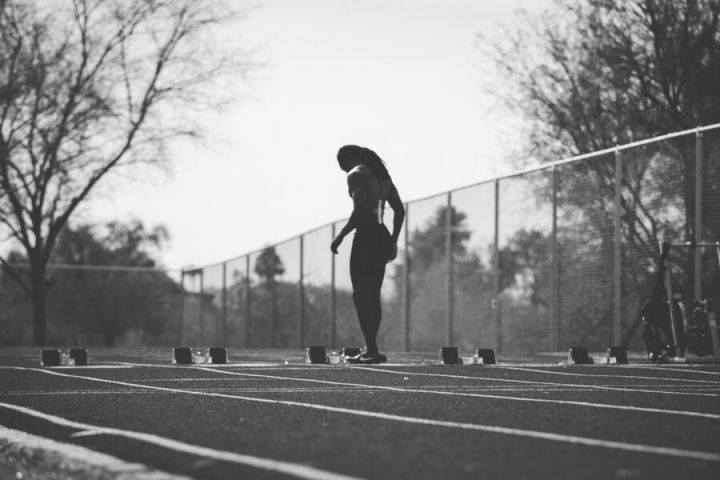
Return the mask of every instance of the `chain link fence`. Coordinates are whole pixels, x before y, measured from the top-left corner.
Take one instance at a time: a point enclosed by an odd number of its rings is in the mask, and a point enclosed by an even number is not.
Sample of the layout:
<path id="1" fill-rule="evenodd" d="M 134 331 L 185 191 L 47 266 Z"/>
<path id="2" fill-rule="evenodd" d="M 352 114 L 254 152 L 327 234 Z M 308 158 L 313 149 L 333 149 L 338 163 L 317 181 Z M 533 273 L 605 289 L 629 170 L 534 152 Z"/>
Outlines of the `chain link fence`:
<path id="1" fill-rule="evenodd" d="M 638 310 L 654 287 L 660 242 L 714 242 L 720 240 L 720 124 L 677 133 L 566 160 L 406 203 L 407 219 L 400 236 L 399 257 L 387 267 L 383 290 L 383 319 L 378 341 L 388 351 L 431 351 L 442 345 L 456 345 L 464 351 L 486 346 L 502 352 L 540 352 L 565 350 L 573 344 L 599 349 L 621 344 L 633 349 L 645 349 L 639 334 Z M 161 291 L 138 317 L 148 320 L 158 317 L 158 303 L 163 304 L 157 331 L 132 334 L 133 329 L 119 328 L 123 342 L 289 348 L 300 348 L 317 343 L 334 348 L 364 344 L 354 311 L 349 273 L 350 238 L 344 243 L 338 256 L 330 253 L 330 241 L 345 222 L 339 220 L 288 240 L 214 265 L 182 271 L 178 280 L 156 273 Z M 713 297 L 720 306 L 720 274 L 715 248 L 673 248 L 670 262 L 675 288 L 687 302 L 699 297 Z M 64 278 L 53 294 L 58 296 L 75 284 L 80 292 L 72 307 L 85 309 L 55 322 L 59 331 L 72 336 L 66 325 L 74 325 L 80 337 L 84 318 L 101 315 L 92 309 L 93 302 L 117 313 L 116 322 L 130 322 L 113 303 L 112 287 L 105 291 L 89 288 L 107 280 L 91 280 L 87 271 L 84 285 Z M 0 286 L 0 328 L 29 329 L 30 315 L 9 298 L 6 278 Z M 26 343 L 29 334 L 23 330 L 8 337 Z M 62 275 L 80 275 L 69 270 Z M 29 319 L 12 323 L 10 319 Z"/>
<path id="2" fill-rule="evenodd" d="M 622 344 L 635 349 L 644 349 L 638 330 L 640 305 L 648 298 L 655 283 L 660 242 L 720 241 L 720 125 L 677 133 L 571 159 L 546 164 L 542 167 L 406 203 L 407 216 L 397 260 L 388 266 L 383 289 L 383 320 L 379 337 L 385 350 L 427 351 L 446 344 L 464 348 L 491 347 L 504 352 L 560 351 L 577 344 L 599 349 Z M 228 336 L 214 340 L 230 345 L 287 348 L 319 344 L 334 347 L 363 344 L 353 306 L 348 267 L 350 240 L 335 257 L 328 247 L 343 220 L 303 234 L 293 239 L 217 265 L 184 271 L 184 278 L 216 278 L 215 272 L 225 268 L 225 281 L 205 282 L 206 306 L 201 316 L 186 315 L 184 325 L 205 325 Z M 714 248 L 674 248 L 671 265 L 675 287 L 687 302 L 701 296 L 720 302 L 720 273 Z M 199 341 L 187 334 L 185 343 Z"/>

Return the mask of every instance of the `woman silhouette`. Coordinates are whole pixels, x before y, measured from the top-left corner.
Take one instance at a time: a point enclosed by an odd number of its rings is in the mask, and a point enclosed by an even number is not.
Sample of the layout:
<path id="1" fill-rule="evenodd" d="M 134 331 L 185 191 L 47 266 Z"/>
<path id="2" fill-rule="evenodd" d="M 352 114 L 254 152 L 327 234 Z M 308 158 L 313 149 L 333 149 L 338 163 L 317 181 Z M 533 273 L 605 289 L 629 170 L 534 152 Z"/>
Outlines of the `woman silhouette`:
<path id="1" fill-rule="evenodd" d="M 350 259 L 350 272 L 353 289 L 353 300 L 359 322 L 366 344 L 364 352 L 346 360 L 350 363 L 378 364 L 387 361 L 386 355 L 380 354 L 377 343 L 377 336 L 382 317 L 381 300 L 381 287 L 383 282 L 386 264 L 397 256 L 397 242 L 405 215 L 405 209 L 395 186 L 384 163 L 376 153 L 369 149 L 353 145 L 345 145 L 338 150 L 337 158 L 340 168 L 347 173 L 348 190 L 353 202 L 352 214 L 345 225 L 331 243 L 331 251 L 335 253 L 346 235 L 355 230 Z M 394 212 L 392 236 L 383 222 L 383 216 L 386 201 Z"/>

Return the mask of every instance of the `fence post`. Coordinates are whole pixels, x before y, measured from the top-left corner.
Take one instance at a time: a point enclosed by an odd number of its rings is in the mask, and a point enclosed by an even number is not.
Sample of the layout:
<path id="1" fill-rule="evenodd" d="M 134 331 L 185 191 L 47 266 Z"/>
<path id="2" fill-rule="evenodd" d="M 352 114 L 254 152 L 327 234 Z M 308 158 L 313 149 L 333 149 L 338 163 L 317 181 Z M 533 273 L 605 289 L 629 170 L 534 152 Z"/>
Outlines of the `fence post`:
<path id="1" fill-rule="evenodd" d="M 558 207 L 558 175 L 557 166 L 553 164 L 552 171 L 552 219 L 551 254 L 551 304 L 550 347 L 553 352 L 558 350 L 560 328 L 559 307 L 558 295 L 559 293 L 558 287 L 559 285 L 557 227 Z"/>
<path id="2" fill-rule="evenodd" d="M 277 289 L 275 269 L 276 266 L 273 258 L 271 267 L 272 269 L 269 276 L 271 295 L 271 314 L 270 337 L 270 347 L 275 347 L 275 341 L 277 325 L 278 321 L 277 302 Z"/>
<path id="3" fill-rule="evenodd" d="M 446 236 L 445 240 L 446 246 L 446 276 L 445 280 L 446 286 L 446 293 L 445 324 L 446 328 L 445 337 L 445 345 L 449 346 L 453 345 L 453 274 L 452 231 L 452 195 L 449 191 L 447 194 L 447 209 L 445 231 Z"/>
<path id="4" fill-rule="evenodd" d="M 411 331 L 410 321 L 411 309 L 410 269 L 409 236 L 409 213 L 410 215 L 409 203 L 405 203 L 405 210 L 406 213 L 404 231 L 404 269 L 403 276 L 404 294 L 403 317 L 403 351 L 410 351 L 411 347 L 410 337 Z"/>
<path id="5" fill-rule="evenodd" d="M 251 294 L 250 267 L 250 256 L 248 253 L 246 256 L 245 268 L 246 267 L 244 287 L 245 289 L 245 317 L 246 321 L 245 344 L 245 348 L 250 347 L 251 341 Z"/>
<path id="6" fill-rule="evenodd" d="M 305 315 L 304 288 L 304 236 L 302 233 L 299 238 L 299 248 L 300 252 L 299 259 L 299 313 L 298 338 L 298 347 L 303 349 L 304 343 Z"/>
<path id="7" fill-rule="evenodd" d="M 493 323 L 496 329 L 496 348 L 498 352 L 502 351 L 503 345 L 502 319 L 501 315 L 500 294 L 500 269 L 499 236 L 499 213 L 500 185 L 499 178 L 494 181 L 495 188 L 494 211 L 493 271 L 493 292 L 492 307 Z"/>
<path id="8" fill-rule="evenodd" d="M 186 272 L 184 268 L 181 271 L 181 309 L 179 331 L 179 344 L 180 346 L 184 345 L 184 331 L 185 315 L 186 307 L 185 309 L 186 297 L 185 280 Z"/>
<path id="9" fill-rule="evenodd" d="M 621 345 L 621 325 L 622 307 L 621 303 L 622 299 L 621 295 L 622 271 L 622 173 L 623 169 L 622 156 L 620 149 L 616 146 L 615 153 L 615 177 L 614 238 L 615 242 L 613 275 L 614 297 L 613 305 L 614 309 L 613 322 L 613 345 Z"/>
<path id="10" fill-rule="evenodd" d="M 694 221 L 695 243 L 703 242 L 703 168 L 704 164 L 703 145 L 703 134 L 698 126 L 696 133 L 695 178 L 695 217 Z M 697 246 L 694 250 L 694 296 L 696 300 L 702 297 L 701 273 L 702 265 L 701 261 L 702 257 L 702 249 Z"/>
<path id="11" fill-rule="evenodd" d="M 223 334 L 223 345 L 227 347 L 227 284 L 226 279 L 227 267 L 227 263 L 223 261 L 222 266 L 222 312 Z"/>
<path id="12" fill-rule="evenodd" d="M 330 251 L 331 261 L 331 302 L 330 309 L 331 307 L 330 318 L 330 347 L 334 349 L 337 342 L 337 307 L 336 284 L 336 255 Z M 334 240 L 336 233 L 336 226 L 333 222 L 331 229 L 331 241 Z"/>
<path id="13" fill-rule="evenodd" d="M 205 330 L 204 307 L 204 277 L 205 269 L 199 270 L 200 278 L 199 308 L 200 326 L 200 336 L 201 344 L 205 345 L 206 334 Z"/>

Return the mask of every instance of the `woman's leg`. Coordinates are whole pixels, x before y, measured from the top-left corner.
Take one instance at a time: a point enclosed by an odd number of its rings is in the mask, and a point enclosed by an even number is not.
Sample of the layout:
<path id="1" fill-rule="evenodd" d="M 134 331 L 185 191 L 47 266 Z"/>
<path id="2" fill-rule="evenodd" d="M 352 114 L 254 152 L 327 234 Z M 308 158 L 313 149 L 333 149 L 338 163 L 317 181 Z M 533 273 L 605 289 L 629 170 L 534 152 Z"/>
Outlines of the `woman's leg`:
<path id="1" fill-rule="evenodd" d="M 364 336 L 368 354 L 374 354 L 378 352 L 376 337 L 377 337 L 378 324 L 376 312 L 373 306 L 372 291 L 370 283 L 366 281 L 353 282 L 353 299 L 360 327 Z"/>
<path id="2" fill-rule="evenodd" d="M 380 254 L 374 232 L 357 232 L 353 244 L 350 262 L 350 271 L 353 288 L 353 299 L 360 326 L 367 345 L 367 354 L 378 354 L 377 337 L 382 316 L 380 292 L 384 276 L 385 262 Z"/>
<path id="3" fill-rule="evenodd" d="M 377 338 L 382 312 L 380 304 L 380 290 L 385 273 L 385 261 L 379 261 L 383 259 L 378 247 L 377 236 L 374 229 L 370 226 L 356 232 L 350 255 L 350 276 L 353 288 L 353 302 L 369 354 L 378 353 Z"/>
<path id="4" fill-rule="evenodd" d="M 381 289 L 384 277 L 385 266 L 384 263 L 381 265 L 375 265 L 375 268 L 369 282 L 369 300 L 371 313 L 369 322 L 370 333 L 375 343 L 376 351 L 377 351 L 376 341 L 382 319 Z"/>

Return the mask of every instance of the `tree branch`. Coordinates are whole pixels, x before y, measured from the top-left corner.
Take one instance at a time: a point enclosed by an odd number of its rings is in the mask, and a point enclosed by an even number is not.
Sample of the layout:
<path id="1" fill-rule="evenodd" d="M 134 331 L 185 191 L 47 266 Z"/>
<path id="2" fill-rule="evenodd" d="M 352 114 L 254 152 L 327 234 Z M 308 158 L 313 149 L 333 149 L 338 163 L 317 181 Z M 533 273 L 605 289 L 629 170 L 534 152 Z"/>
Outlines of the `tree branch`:
<path id="1" fill-rule="evenodd" d="M 28 283 L 22 278 L 13 266 L 4 259 L 2 255 L 0 255 L 0 265 L 4 270 L 12 279 L 16 281 L 21 288 L 28 296 L 32 296 L 32 290 Z"/>

